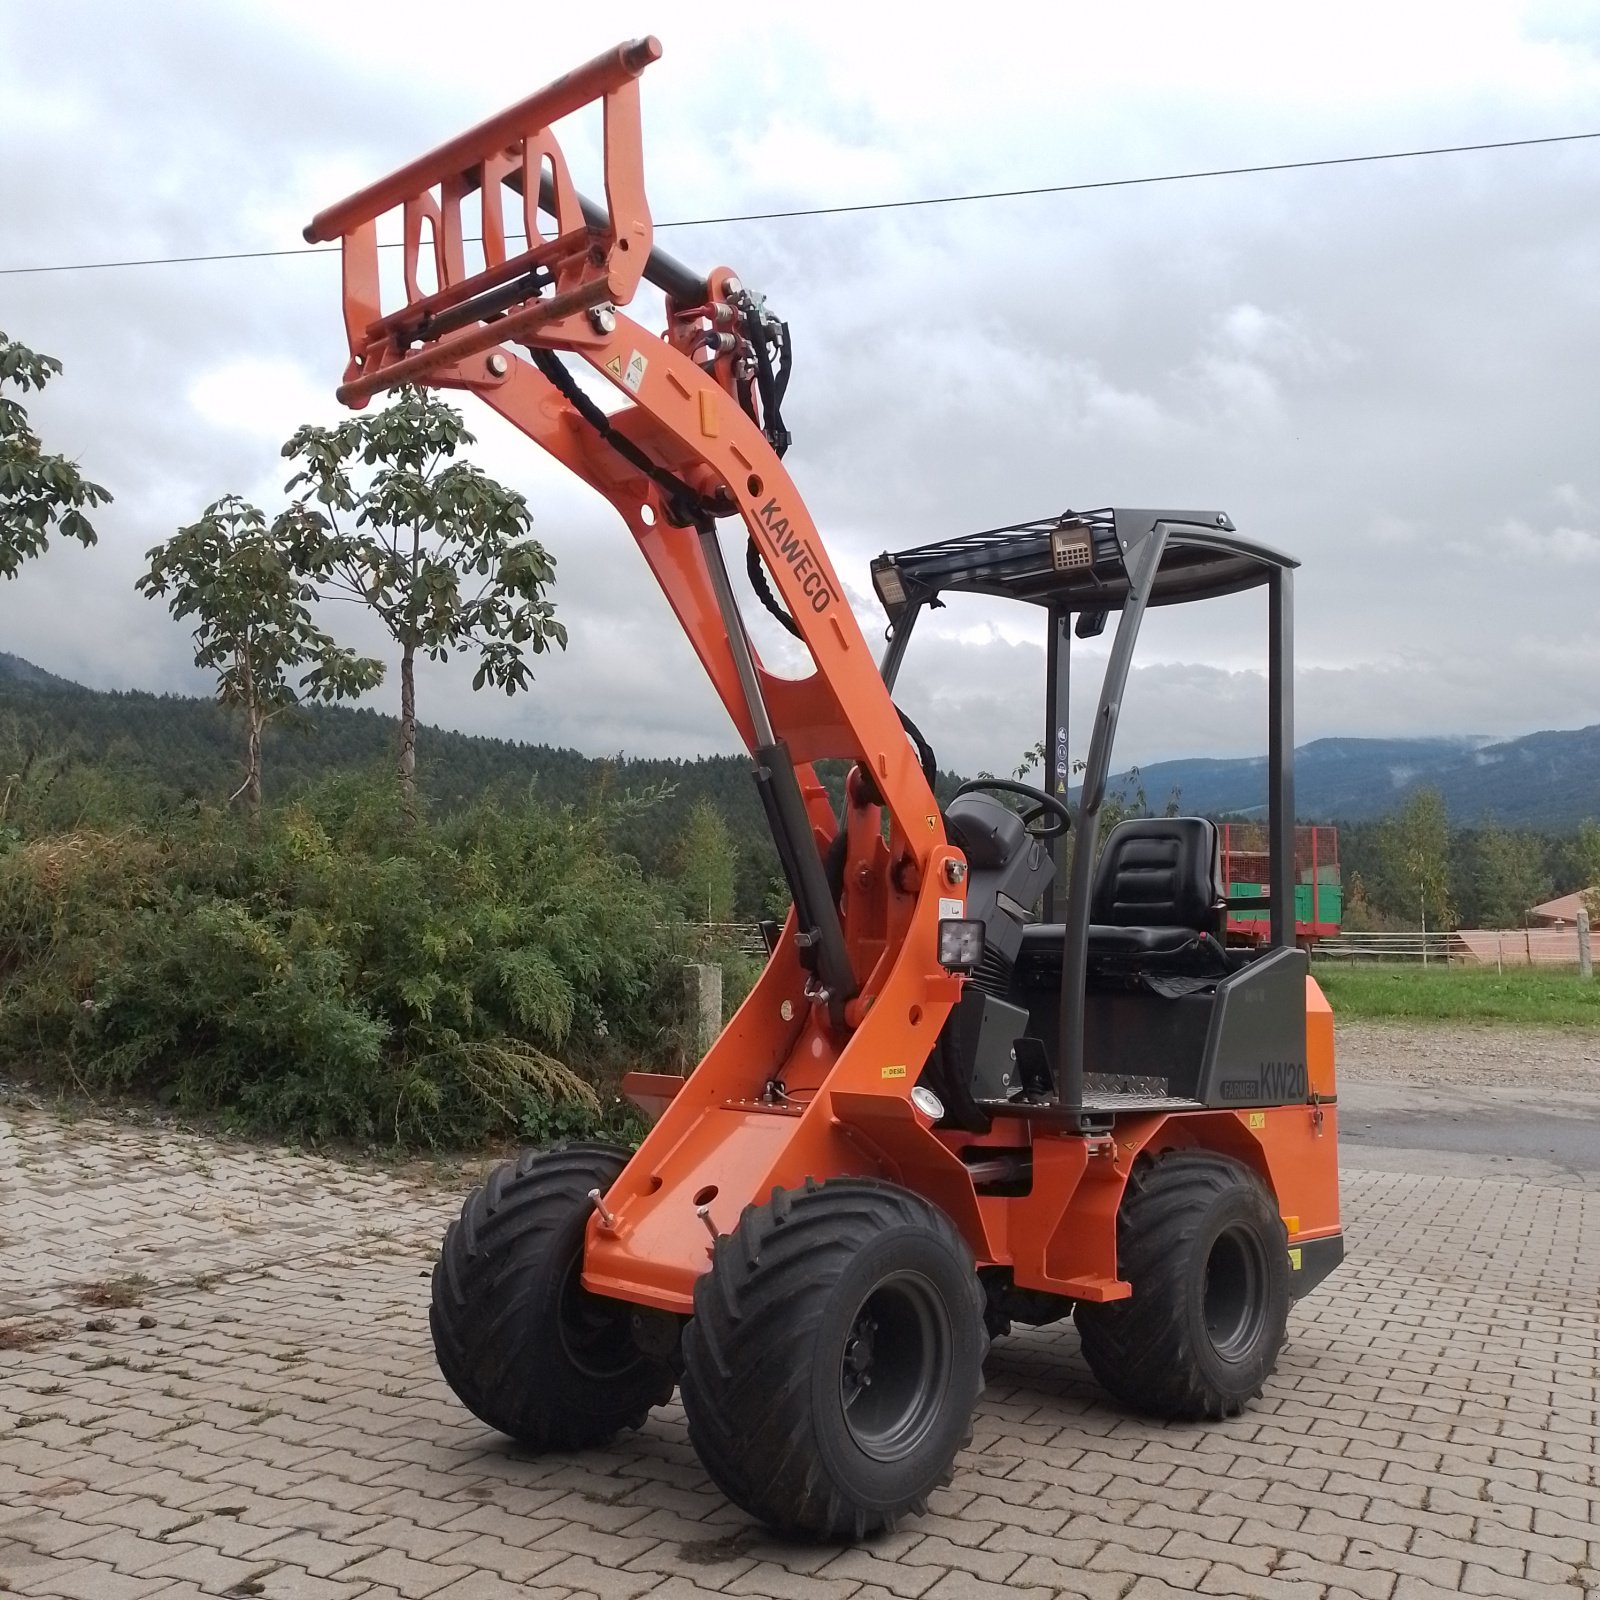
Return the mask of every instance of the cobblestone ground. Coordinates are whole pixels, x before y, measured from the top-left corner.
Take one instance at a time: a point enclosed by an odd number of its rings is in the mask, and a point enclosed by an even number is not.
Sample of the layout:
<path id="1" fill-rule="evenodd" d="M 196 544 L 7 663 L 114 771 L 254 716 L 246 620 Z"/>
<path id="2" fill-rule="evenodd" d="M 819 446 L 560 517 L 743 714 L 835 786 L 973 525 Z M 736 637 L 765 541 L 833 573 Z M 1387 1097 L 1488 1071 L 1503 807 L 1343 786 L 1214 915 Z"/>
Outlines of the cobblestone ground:
<path id="1" fill-rule="evenodd" d="M 675 1404 L 608 1451 L 530 1459 L 484 1431 L 453 1400 L 434 1370 L 426 1327 L 427 1273 L 435 1242 L 459 1197 L 427 1183 L 262 1149 L 0 1107 L 0 1591 L 83 1600 L 251 1596 L 272 1600 L 686 1596 L 709 1592 L 800 1600 L 1228 1596 L 1291 1600 L 1600 1595 L 1597 1354 L 1600 1189 L 1575 1181 L 1423 1175 L 1347 1161 L 1346 1212 L 1352 1259 L 1292 1314 L 1289 1346 L 1263 1404 L 1222 1426 L 1156 1426 L 1120 1413 L 1092 1387 L 1070 1328 L 1042 1329 L 996 1346 L 973 1445 L 927 1519 L 864 1549 L 783 1546 L 750 1526 L 703 1479 Z"/>

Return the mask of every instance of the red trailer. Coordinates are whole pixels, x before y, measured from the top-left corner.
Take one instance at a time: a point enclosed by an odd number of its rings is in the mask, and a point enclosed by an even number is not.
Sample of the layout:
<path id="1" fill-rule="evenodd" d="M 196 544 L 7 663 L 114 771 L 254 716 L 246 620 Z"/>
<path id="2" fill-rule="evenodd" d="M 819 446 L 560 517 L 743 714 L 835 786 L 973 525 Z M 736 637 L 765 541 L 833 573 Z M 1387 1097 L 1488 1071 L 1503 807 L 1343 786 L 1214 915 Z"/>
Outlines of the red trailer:
<path id="1" fill-rule="evenodd" d="M 1295 828 L 1295 941 L 1306 949 L 1318 939 L 1338 936 L 1342 921 L 1342 884 L 1339 865 L 1337 829 L 1331 826 L 1307 825 Z M 1231 901 L 1267 896 L 1270 859 L 1266 824 L 1231 822 L 1220 825 L 1224 881 Z M 1265 904 L 1259 911 L 1230 906 L 1226 931 L 1235 942 L 1261 943 L 1268 937 L 1268 913 Z"/>

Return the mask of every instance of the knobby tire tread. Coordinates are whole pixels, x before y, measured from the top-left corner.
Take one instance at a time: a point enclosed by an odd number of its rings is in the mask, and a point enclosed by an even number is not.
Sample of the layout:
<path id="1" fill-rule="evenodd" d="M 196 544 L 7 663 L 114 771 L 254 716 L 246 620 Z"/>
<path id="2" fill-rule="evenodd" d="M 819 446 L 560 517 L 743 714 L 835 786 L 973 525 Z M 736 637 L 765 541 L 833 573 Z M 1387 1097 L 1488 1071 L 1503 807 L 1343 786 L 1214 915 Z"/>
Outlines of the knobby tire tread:
<path id="1" fill-rule="evenodd" d="M 1075 1316 L 1084 1356 L 1099 1383 L 1119 1401 L 1137 1410 L 1173 1420 L 1219 1419 L 1240 1414 L 1247 1400 L 1261 1397 L 1261 1382 L 1274 1371 L 1288 1305 L 1287 1238 L 1277 1208 L 1257 1176 L 1241 1162 L 1210 1152 L 1172 1152 L 1134 1170 L 1117 1219 L 1119 1274 L 1134 1287 L 1131 1299 L 1103 1304 L 1078 1303 Z M 1275 1299 L 1268 1313 L 1278 1323 L 1265 1361 L 1244 1392 L 1226 1393 L 1207 1377 L 1191 1331 L 1189 1293 L 1196 1238 L 1219 1197 L 1244 1192 L 1258 1202 L 1259 1222 L 1267 1234 L 1267 1249 L 1285 1265 L 1270 1274 L 1264 1290 Z"/>
<path id="2" fill-rule="evenodd" d="M 674 1384 L 667 1368 L 644 1359 L 611 1382 L 606 1403 L 596 1407 L 592 1395 L 578 1396 L 559 1360 L 549 1359 L 550 1329 L 541 1326 L 538 1314 L 549 1305 L 549 1275 L 570 1269 L 572 1230 L 581 1230 L 590 1210 L 589 1190 L 609 1188 L 628 1160 L 628 1152 L 602 1143 L 576 1143 L 525 1153 L 498 1165 L 469 1197 L 447 1231 L 433 1275 L 430 1324 L 440 1371 L 459 1399 L 481 1421 L 533 1449 L 577 1449 L 604 1443 L 618 1432 L 641 1425 L 652 1406 L 669 1400 Z"/>
<path id="3" fill-rule="evenodd" d="M 929 1228 L 967 1269 L 968 1303 L 951 1311 L 971 1317 L 979 1346 L 972 1401 L 983 1391 L 983 1295 L 968 1246 L 944 1213 L 908 1190 L 869 1180 L 838 1179 L 775 1192 L 768 1204 L 747 1206 L 734 1229 L 715 1243 L 711 1271 L 697 1282 L 694 1317 L 684 1336 L 683 1396 L 693 1444 L 710 1477 L 737 1506 L 781 1532 L 846 1540 L 896 1527 L 903 1516 L 926 1512 L 925 1491 L 889 1508 L 855 1505 L 830 1477 L 814 1445 L 810 1359 L 827 1292 L 862 1248 L 893 1227 Z M 949 1484 L 954 1456 L 972 1439 L 970 1406 L 961 1435 L 938 1474 L 938 1485 Z"/>

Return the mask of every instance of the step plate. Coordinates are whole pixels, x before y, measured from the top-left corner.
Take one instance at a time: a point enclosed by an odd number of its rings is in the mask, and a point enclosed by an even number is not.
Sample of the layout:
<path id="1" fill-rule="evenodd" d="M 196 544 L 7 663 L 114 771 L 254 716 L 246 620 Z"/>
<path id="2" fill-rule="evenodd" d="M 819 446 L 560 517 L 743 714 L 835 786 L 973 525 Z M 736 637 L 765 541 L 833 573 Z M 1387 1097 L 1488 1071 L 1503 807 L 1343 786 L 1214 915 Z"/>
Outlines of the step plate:
<path id="1" fill-rule="evenodd" d="M 1103 1091 L 1087 1093 L 1080 1113 L 1073 1113 L 1052 1101 L 1030 1103 L 1017 1100 L 980 1100 L 976 1103 L 991 1114 L 1017 1116 L 1043 1121 L 1064 1120 L 1073 1115 L 1104 1116 L 1141 1114 L 1156 1112 L 1205 1110 L 1203 1102 L 1176 1096 Z"/>
<path id="2" fill-rule="evenodd" d="M 1118 1113 L 1205 1109 L 1202 1103 L 1192 1099 L 1164 1094 L 1152 1094 L 1104 1091 L 1086 1091 L 1083 1110 L 1098 1113 Z"/>
<path id="3" fill-rule="evenodd" d="M 1164 1097 L 1170 1095 L 1170 1081 L 1166 1076 L 1092 1072 L 1085 1072 L 1083 1080 L 1085 1097 L 1092 1097 L 1101 1094 L 1131 1094 L 1148 1097 Z"/>

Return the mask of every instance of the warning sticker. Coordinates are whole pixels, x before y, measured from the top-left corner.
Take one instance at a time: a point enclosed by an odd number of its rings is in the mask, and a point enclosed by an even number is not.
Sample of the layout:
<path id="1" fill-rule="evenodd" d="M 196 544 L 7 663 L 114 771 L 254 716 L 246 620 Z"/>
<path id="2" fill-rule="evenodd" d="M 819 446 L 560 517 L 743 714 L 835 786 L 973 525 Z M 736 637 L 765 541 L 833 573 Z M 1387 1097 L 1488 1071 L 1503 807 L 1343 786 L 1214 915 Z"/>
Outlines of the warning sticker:
<path id="1" fill-rule="evenodd" d="M 622 376 L 622 364 L 620 355 L 611 358 L 606 364 L 606 370 L 613 376 L 619 378 Z"/>
<path id="2" fill-rule="evenodd" d="M 1251 1112 L 1248 1118 L 1248 1125 L 1251 1130 L 1265 1130 L 1267 1120 L 1264 1112 Z"/>
<path id="3" fill-rule="evenodd" d="M 622 380 L 626 388 L 637 394 L 642 385 L 647 369 L 647 361 L 644 355 L 635 349 L 631 355 Z"/>
<path id="4" fill-rule="evenodd" d="M 959 898 L 941 897 L 939 903 L 939 915 L 941 919 L 962 919 L 965 914 L 965 908 L 964 901 Z"/>
<path id="5" fill-rule="evenodd" d="M 1301 1270 L 1302 1264 L 1302 1250 L 1298 1247 L 1288 1249 L 1288 1255 L 1291 1269 L 1297 1271 Z"/>

